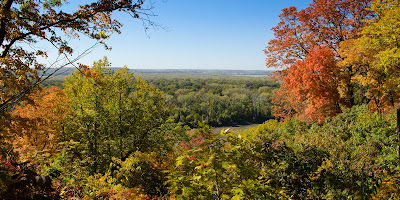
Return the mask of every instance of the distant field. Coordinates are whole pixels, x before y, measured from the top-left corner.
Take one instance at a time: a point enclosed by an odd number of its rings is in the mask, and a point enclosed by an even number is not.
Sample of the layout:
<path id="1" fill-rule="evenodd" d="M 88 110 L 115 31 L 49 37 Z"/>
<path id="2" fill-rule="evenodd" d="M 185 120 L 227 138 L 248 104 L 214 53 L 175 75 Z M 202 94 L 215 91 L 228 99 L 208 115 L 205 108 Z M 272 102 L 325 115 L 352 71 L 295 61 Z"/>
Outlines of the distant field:
<path id="1" fill-rule="evenodd" d="M 242 131 L 250 128 L 254 128 L 259 126 L 260 125 L 262 124 L 251 124 L 249 125 L 244 125 L 234 126 L 218 127 L 214 128 L 214 126 L 212 132 L 214 133 L 218 133 L 229 128 L 230 131 Z"/>

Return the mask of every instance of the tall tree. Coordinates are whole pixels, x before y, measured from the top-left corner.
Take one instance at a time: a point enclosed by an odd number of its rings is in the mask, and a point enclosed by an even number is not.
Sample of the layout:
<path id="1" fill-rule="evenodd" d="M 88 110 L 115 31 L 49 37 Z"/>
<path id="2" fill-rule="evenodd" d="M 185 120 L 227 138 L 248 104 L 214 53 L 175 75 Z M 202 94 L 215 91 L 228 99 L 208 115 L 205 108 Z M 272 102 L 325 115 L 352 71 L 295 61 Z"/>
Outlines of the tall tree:
<path id="1" fill-rule="evenodd" d="M 400 3 L 398 0 L 386 0 L 384 1 L 374 1 L 371 5 L 371 10 L 376 13 L 375 17 L 367 21 L 368 25 L 362 29 L 359 38 L 343 42 L 341 45 L 341 53 L 345 59 L 340 63 L 343 65 L 351 64 L 357 67 L 357 73 L 353 81 L 365 87 L 367 92 L 366 94 L 370 107 L 374 111 L 382 112 L 388 109 L 394 108 L 400 97 L 399 91 L 400 81 Z M 400 105 L 398 105 L 397 112 L 397 138 L 400 146 Z M 400 147 L 399 149 L 399 159 L 400 157 Z M 400 166 L 400 158 L 398 162 Z"/>
<path id="2" fill-rule="evenodd" d="M 302 78 L 304 72 L 308 70 L 314 70 L 321 67 L 319 61 L 313 62 L 316 52 L 329 54 L 331 61 L 336 62 L 342 59 L 338 52 L 340 42 L 357 37 L 357 33 L 366 24 L 364 20 L 370 18 L 372 12 L 367 10 L 370 0 L 315 0 L 306 8 L 298 11 L 296 7 L 291 7 L 283 9 L 280 16 L 281 20 L 276 27 L 272 28 L 276 37 L 271 40 L 265 50 L 267 66 L 284 69 L 279 74 L 283 79 L 290 74 L 291 78 L 285 79 L 292 82 L 286 85 L 292 90 L 298 90 L 306 79 Z M 321 79 L 325 77 L 330 73 L 330 80 L 335 80 L 334 83 L 340 83 L 336 88 L 332 88 L 331 81 L 325 81 L 319 82 L 320 85 L 316 87 L 311 87 L 306 91 L 301 92 L 319 93 L 321 88 L 325 87 L 336 90 L 332 93 L 326 93 L 325 97 L 319 100 L 319 105 L 324 109 L 314 109 L 316 112 L 309 112 L 314 119 L 319 118 L 312 115 L 324 116 L 324 113 L 333 113 L 338 112 L 337 107 L 335 102 L 325 101 L 331 98 L 337 99 L 337 94 L 340 94 L 340 101 L 345 102 L 349 106 L 354 105 L 354 87 L 351 83 L 352 74 L 348 72 L 352 66 L 340 66 L 336 64 L 331 64 L 327 73 L 315 73 L 311 76 Z M 316 105 L 311 95 L 303 94 L 295 92 L 302 101 L 312 105 Z M 297 110 L 297 112 L 306 112 L 303 110 Z M 306 98 L 302 98 L 298 95 L 306 96 Z M 311 54 L 314 58 L 308 58 Z M 279 92 L 275 94 L 283 94 L 283 92 Z M 301 63 L 305 62 L 309 64 Z"/>
<path id="3" fill-rule="evenodd" d="M 98 42 L 105 45 L 104 40 L 113 32 L 120 33 L 120 28 L 123 25 L 113 18 L 113 13 L 118 12 L 124 12 L 134 18 L 142 19 L 146 25 L 153 25 L 147 18 L 151 14 L 149 10 L 142 8 L 145 0 L 111 0 L 81 1 L 77 11 L 67 12 L 65 8 L 69 4 L 68 0 L 0 0 L 0 110 L 4 110 L 11 105 L 21 99 L 41 82 L 53 74 L 47 74 L 41 77 L 38 71 L 42 71 L 49 67 L 39 61 L 37 57 L 47 57 L 46 49 L 34 45 L 40 42 L 46 42 L 58 49 L 58 53 L 64 56 L 65 62 L 61 64 L 61 60 L 57 60 L 55 64 L 60 64 L 57 69 L 74 62 L 82 55 L 72 59 L 73 48 L 67 43 L 72 38 L 77 38 L 85 36 Z"/>
<path id="4" fill-rule="evenodd" d="M 371 109 L 381 112 L 388 108 L 393 108 L 398 101 L 400 96 L 398 87 L 400 84 L 400 34 L 399 30 L 400 22 L 400 3 L 395 0 L 389 0 L 387 1 L 374 1 L 371 5 L 371 10 L 377 13 L 375 17 L 367 21 L 368 25 L 362 29 L 359 38 L 343 42 L 341 45 L 341 54 L 345 59 L 340 63 L 343 65 L 351 65 L 355 66 L 353 70 L 355 75 L 352 81 L 366 87 L 366 95 Z"/>
<path id="5" fill-rule="evenodd" d="M 122 161 L 137 151 L 145 152 L 157 147 L 163 145 L 164 136 L 160 131 L 160 126 L 165 122 L 168 110 L 168 106 L 163 99 L 161 92 L 153 86 L 149 84 L 139 77 L 135 77 L 125 68 L 121 69 L 116 72 L 105 68 L 111 66 L 106 58 L 94 63 L 94 67 L 80 71 L 76 71 L 70 76 L 66 78 L 65 91 L 68 98 L 71 111 L 71 118 L 68 123 L 65 140 L 67 141 L 72 140 L 79 142 L 82 146 L 82 156 L 91 163 L 91 172 L 94 173 L 101 171 L 108 167 L 112 157 L 120 158 Z"/>

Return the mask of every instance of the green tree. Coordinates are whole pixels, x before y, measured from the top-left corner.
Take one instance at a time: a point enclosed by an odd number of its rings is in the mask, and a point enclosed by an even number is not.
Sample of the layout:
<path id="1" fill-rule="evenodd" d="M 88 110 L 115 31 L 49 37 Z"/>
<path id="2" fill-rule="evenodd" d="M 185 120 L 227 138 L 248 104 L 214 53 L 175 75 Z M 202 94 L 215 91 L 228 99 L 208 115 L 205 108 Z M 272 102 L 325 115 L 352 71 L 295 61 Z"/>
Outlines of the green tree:
<path id="1" fill-rule="evenodd" d="M 69 103 L 72 114 L 69 122 L 69 126 L 66 131 L 65 141 L 73 140 L 79 142 L 83 145 L 84 149 L 82 153 L 89 163 L 92 173 L 104 171 L 114 156 L 123 160 L 136 151 L 147 152 L 163 145 L 163 141 L 168 138 L 162 134 L 160 130 L 161 125 L 164 124 L 168 113 L 168 107 L 162 97 L 162 93 L 153 86 L 145 82 L 144 80 L 129 73 L 127 68 L 120 69 L 116 72 L 105 68 L 111 66 L 105 57 L 104 59 L 94 63 L 93 68 L 80 71 L 76 71 L 70 76 L 66 77 L 65 90 Z"/>

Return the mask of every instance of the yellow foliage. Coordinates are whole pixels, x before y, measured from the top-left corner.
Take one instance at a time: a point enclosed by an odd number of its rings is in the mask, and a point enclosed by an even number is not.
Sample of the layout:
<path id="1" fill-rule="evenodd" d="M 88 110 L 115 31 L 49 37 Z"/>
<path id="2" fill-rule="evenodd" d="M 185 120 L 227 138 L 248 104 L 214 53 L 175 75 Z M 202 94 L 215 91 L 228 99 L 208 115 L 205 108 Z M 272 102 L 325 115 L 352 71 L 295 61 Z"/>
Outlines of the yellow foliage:
<path id="1" fill-rule="evenodd" d="M 350 65 L 352 70 L 348 72 L 352 77 L 350 82 L 363 86 L 366 90 L 364 95 L 370 100 L 370 108 L 377 111 L 382 112 L 386 109 L 394 107 L 400 97 L 398 86 L 400 83 L 400 68 L 398 67 L 400 63 L 400 48 L 399 50 L 400 32 L 397 27 L 400 27 L 400 2 L 396 0 L 390 0 L 386 1 L 372 1 L 370 9 L 376 13 L 376 17 L 365 21 L 367 24 L 359 34 L 359 38 L 344 41 L 340 43 L 340 56 L 344 59 L 340 62 L 340 66 L 344 69 Z M 345 94 L 342 90 L 341 95 Z"/>
<path id="2" fill-rule="evenodd" d="M 373 196 L 373 200 L 390 199 L 396 200 L 400 199 L 400 178 L 398 177 L 391 177 L 386 179 L 382 182 L 381 186 Z"/>

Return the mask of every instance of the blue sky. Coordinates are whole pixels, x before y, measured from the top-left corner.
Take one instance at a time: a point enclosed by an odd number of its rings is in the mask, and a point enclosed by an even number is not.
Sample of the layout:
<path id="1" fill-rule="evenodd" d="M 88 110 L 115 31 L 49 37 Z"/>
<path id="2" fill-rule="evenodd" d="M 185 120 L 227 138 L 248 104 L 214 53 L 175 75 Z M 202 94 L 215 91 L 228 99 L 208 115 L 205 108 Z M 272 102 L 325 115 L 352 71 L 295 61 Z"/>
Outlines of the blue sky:
<path id="1" fill-rule="evenodd" d="M 115 34 L 106 42 L 112 47 L 112 51 L 106 51 L 101 47 L 96 49 L 88 56 L 80 60 L 81 63 L 90 64 L 106 55 L 115 68 L 125 66 L 135 69 L 217 69 L 236 70 L 240 69 L 247 70 L 265 70 L 265 57 L 262 50 L 266 47 L 269 40 L 273 38 L 273 33 L 270 29 L 279 23 L 279 15 L 282 9 L 293 5 L 300 9 L 308 6 L 312 0 L 249 0 L 245 1 L 229 0 L 156 0 L 153 11 L 157 16 L 151 19 L 166 28 L 151 29 L 146 33 L 140 21 L 130 18 L 126 15 L 118 14 L 117 18 L 123 23 L 122 34 Z M 79 52 L 90 45 L 90 41 L 80 41 L 76 45 Z"/>

